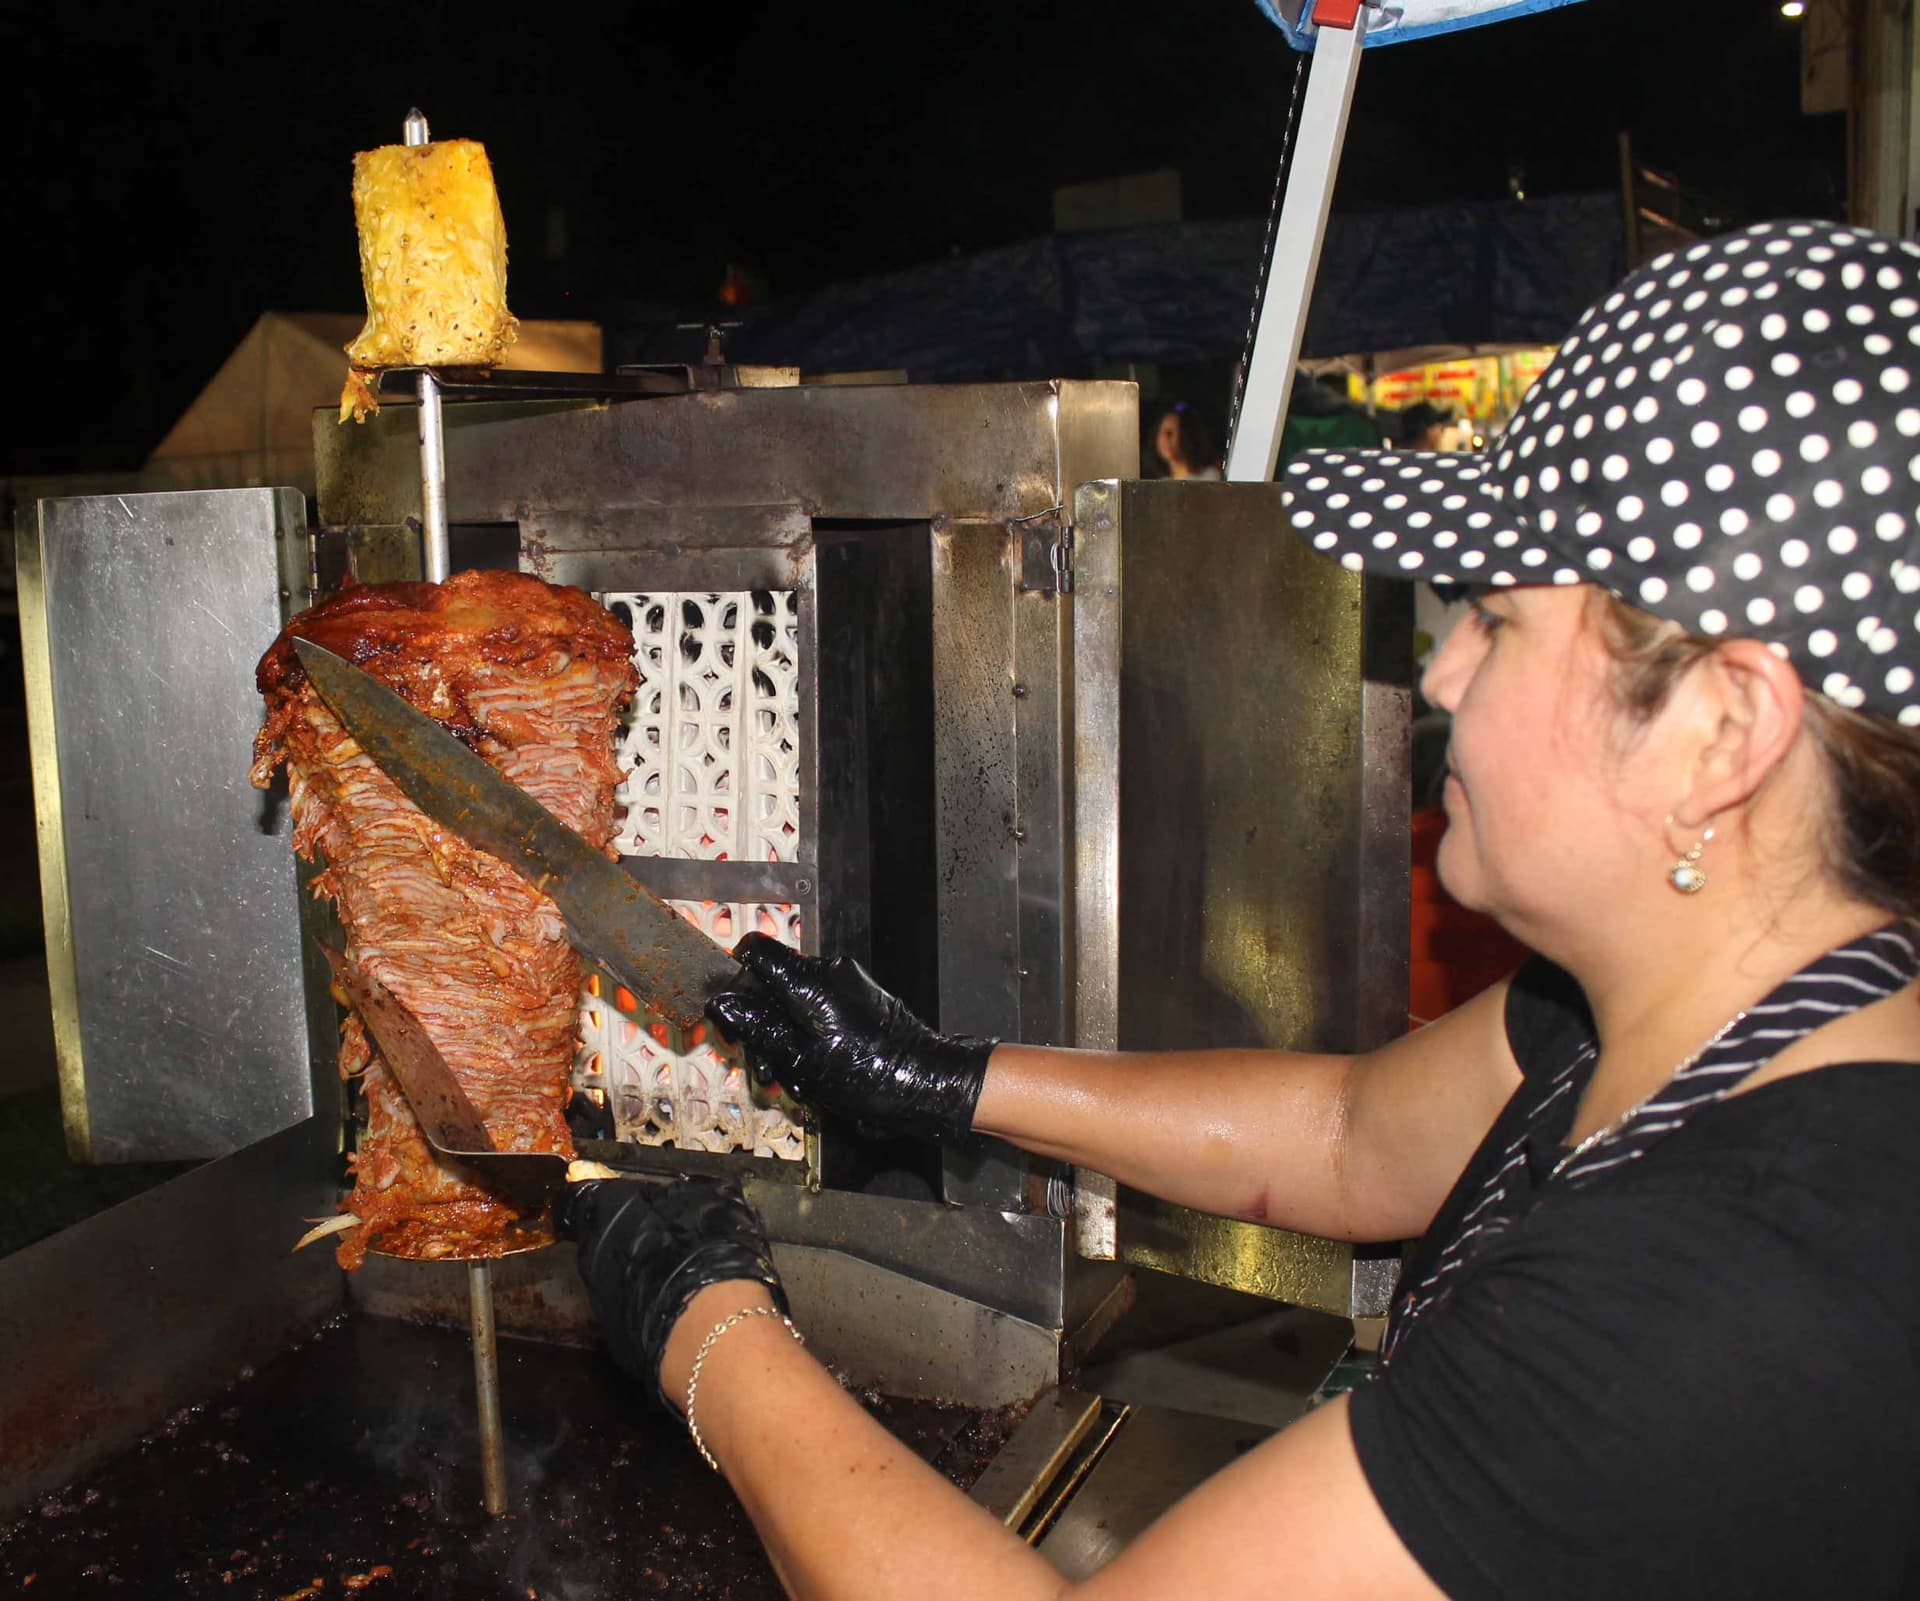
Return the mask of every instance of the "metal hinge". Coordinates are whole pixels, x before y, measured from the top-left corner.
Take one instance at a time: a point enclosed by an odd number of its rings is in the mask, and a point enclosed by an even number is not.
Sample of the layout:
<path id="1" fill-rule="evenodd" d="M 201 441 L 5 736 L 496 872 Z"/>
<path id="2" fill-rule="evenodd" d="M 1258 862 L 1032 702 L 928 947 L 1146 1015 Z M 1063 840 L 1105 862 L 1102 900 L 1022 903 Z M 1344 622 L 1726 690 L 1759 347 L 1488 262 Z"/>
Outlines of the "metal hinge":
<path id="1" fill-rule="evenodd" d="M 1009 522 L 1009 532 L 1020 540 L 1020 593 L 1069 596 L 1073 591 L 1074 527 L 1064 516 L 1063 508 L 1055 507 L 1045 512 Z"/>

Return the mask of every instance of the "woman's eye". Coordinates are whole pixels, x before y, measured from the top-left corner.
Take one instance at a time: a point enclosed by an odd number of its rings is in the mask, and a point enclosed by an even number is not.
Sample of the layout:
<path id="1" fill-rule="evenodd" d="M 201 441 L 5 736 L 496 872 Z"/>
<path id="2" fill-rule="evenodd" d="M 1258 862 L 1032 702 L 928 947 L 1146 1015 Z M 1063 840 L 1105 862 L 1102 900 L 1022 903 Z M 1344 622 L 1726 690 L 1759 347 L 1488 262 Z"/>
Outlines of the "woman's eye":
<path id="1" fill-rule="evenodd" d="M 1471 607 L 1472 614 L 1481 630 L 1490 635 L 1498 631 L 1505 624 L 1506 618 L 1487 610 L 1477 603 Z"/>

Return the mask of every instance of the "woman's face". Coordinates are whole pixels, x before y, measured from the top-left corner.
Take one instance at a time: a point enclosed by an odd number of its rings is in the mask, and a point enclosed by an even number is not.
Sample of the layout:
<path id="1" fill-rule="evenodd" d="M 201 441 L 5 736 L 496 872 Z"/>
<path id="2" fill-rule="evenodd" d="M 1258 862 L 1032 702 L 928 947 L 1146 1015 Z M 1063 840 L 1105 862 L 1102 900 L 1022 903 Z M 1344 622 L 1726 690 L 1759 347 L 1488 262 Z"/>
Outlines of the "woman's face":
<path id="1" fill-rule="evenodd" d="M 1425 697 L 1453 715 L 1444 800 L 1450 824 L 1437 857 L 1441 880 L 1457 901 L 1496 916 L 1517 936 L 1542 949 L 1565 948 L 1559 931 L 1583 925 L 1596 906 L 1621 905 L 1621 895 L 1643 896 L 1660 877 L 1664 817 L 1685 790 L 1675 741 L 1660 738 L 1661 718 L 1644 730 L 1632 729 L 1612 697 L 1610 656 L 1588 617 L 1589 587 L 1510 587 L 1485 594 L 1449 636 L 1422 679 Z"/>
<path id="2" fill-rule="evenodd" d="M 1179 418 L 1176 413 L 1170 412 L 1161 419 L 1156 436 L 1156 452 L 1162 462 L 1170 466 L 1182 462 Z"/>

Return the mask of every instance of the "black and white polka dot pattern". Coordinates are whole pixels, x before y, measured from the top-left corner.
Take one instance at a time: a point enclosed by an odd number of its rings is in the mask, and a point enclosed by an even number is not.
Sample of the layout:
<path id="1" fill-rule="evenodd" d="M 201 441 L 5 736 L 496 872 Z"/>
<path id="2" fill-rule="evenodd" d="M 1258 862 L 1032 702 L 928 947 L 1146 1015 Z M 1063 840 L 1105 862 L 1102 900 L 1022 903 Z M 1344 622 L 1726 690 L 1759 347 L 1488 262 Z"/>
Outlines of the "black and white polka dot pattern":
<path id="1" fill-rule="evenodd" d="M 1697 634 L 1759 637 L 1787 654 L 1809 686 L 1840 704 L 1920 726 L 1920 246 L 1817 221 L 1765 224 L 1656 259 L 1584 315 L 1501 435 L 1480 455 L 1311 450 L 1286 467 L 1287 517 L 1297 533 L 1350 568 L 1457 585 L 1594 583 Z"/>

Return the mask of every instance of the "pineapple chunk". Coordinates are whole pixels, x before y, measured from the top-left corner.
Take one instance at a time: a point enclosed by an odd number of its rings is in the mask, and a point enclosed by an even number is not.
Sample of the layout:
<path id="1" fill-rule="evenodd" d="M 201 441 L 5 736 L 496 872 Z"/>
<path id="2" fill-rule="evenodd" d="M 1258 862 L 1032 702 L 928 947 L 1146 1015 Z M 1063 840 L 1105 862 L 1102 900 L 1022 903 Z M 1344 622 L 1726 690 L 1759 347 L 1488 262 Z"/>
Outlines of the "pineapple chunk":
<path id="1" fill-rule="evenodd" d="M 506 307 L 506 234 L 496 189 L 484 147 L 478 141 L 455 139 L 414 146 L 384 146 L 355 155 L 352 188 L 367 309 L 367 324 L 347 350 L 350 367 L 339 418 L 360 420 L 378 407 L 369 375 L 382 368 L 420 366 L 491 366 L 515 339 L 517 323 Z"/>

